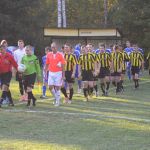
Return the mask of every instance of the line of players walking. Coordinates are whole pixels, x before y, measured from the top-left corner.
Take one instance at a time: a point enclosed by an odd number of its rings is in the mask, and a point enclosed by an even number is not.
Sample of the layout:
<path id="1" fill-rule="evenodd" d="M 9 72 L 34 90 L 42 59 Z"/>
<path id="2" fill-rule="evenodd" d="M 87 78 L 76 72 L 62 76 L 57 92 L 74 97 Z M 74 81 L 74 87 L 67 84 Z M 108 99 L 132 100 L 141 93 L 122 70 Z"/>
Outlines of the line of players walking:
<path id="1" fill-rule="evenodd" d="M 92 97 L 94 89 L 97 97 L 98 95 L 98 88 L 97 84 L 99 78 L 102 96 L 109 96 L 109 87 L 111 82 L 116 88 L 116 95 L 124 90 L 123 84 L 126 71 L 128 74 L 129 79 L 130 77 L 130 69 L 132 73 L 132 77 L 136 90 L 139 86 L 139 72 L 144 69 L 144 57 L 142 51 L 137 44 L 132 44 L 131 48 L 129 40 L 127 43 L 127 48 L 124 49 L 121 45 L 115 45 L 110 49 L 106 49 L 104 44 L 99 44 L 99 48 L 96 50 L 94 50 L 93 44 L 89 43 L 86 45 L 77 45 L 75 50 L 70 46 L 72 45 L 65 43 L 61 50 L 62 51 L 58 51 L 58 47 L 56 43 L 52 42 L 51 47 L 46 47 L 45 50 L 46 55 L 42 59 L 43 81 L 42 94 L 41 98 L 46 98 L 46 89 L 47 84 L 54 98 L 54 105 L 59 107 L 60 103 L 60 96 L 62 91 L 65 98 L 64 103 L 71 103 L 73 97 L 74 91 L 74 87 L 75 77 L 78 81 L 79 90 L 83 89 L 84 96 L 86 101 L 89 101 L 89 97 Z M 7 42 L 1 43 L 0 48 L 0 76 L 2 93 L 1 97 L 0 106 L 1 106 L 4 100 L 8 98 L 9 100 L 9 105 L 14 106 L 11 94 L 9 87 L 12 76 L 12 65 L 16 71 L 16 78 L 19 83 L 19 87 L 21 96 L 21 101 L 27 101 L 27 106 L 30 106 L 31 102 L 34 107 L 36 104 L 36 99 L 32 91 L 36 80 L 40 81 L 41 75 L 41 71 L 39 62 L 37 58 L 33 53 L 32 46 L 29 45 L 24 48 L 24 41 L 19 39 L 18 44 L 18 49 L 12 54 L 7 53 Z M 18 69 L 20 65 L 24 65 L 25 67 L 24 71 Z M 69 96 L 68 94 L 66 89 L 69 89 Z M 149 56 L 146 58 L 150 59 Z"/>

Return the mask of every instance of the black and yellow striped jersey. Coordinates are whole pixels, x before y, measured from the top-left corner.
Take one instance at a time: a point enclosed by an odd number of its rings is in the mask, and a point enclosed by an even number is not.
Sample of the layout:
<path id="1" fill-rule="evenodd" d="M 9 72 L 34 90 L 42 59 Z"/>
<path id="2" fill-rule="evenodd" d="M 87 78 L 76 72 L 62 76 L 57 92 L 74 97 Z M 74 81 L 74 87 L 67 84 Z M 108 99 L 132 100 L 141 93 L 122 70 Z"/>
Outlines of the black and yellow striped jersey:
<path id="1" fill-rule="evenodd" d="M 129 56 L 130 58 L 131 66 L 138 67 L 140 67 L 142 63 L 144 60 L 142 53 L 138 52 L 132 52 L 132 54 L 131 52 Z"/>
<path id="2" fill-rule="evenodd" d="M 98 61 L 101 65 L 101 67 L 108 68 L 110 67 L 111 58 L 109 54 L 106 52 L 102 53 L 97 54 L 98 60 Z"/>
<path id="3" fill-rule="evenodd" d="M 78 64 L 78 62 L 75 55 L 71 54 L 69 54 L 65 53 L 64 56 L 66 62 L 65 67 L 65 71 L 73 71 L 74 65 Z"/>
<path id="4" fill-rule="evenodd" d="M 123 65 L 122 70 L 126 70 L 127 64 L 126 66 L 127 63 L 130 59 L 128 54 L 126 53 L 128 52 L 122 51 L 124 52 L 120 52 L 122 53 L 123 61 Z"/>
<path id="5" fill-rule="evenodd" d="M 79 58 L 79 65 L 81 66 L 81 70 L 86 70 L 87 71 L 92 70 L 93 72 L 94 68 L 94 64 L 96 61 L 96 59 L 93 54 L 89 53 L 85 54 L 81 54 Z"/>
<path id="6" fill-rule="evenodd" d="M 147 59 L 149 68 L 150 70 L 150 51 L 147 56 Z"/>
<path id="7" fill-rule="evenodd" d="M 111 55 L 111 61 L 113 68 L 114 72 L 118 72 L 121 68 L 122 70 L 123 60 L 123 56 L 121 52 L 112 52 Z"/>

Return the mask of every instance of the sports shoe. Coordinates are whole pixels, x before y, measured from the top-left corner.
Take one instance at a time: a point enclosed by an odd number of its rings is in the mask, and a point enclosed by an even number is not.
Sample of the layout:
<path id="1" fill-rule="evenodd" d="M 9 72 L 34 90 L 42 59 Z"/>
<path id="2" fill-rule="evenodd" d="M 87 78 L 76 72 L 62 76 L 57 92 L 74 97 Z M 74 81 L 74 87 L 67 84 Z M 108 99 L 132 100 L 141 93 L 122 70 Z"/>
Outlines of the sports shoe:
<path id="1" fill-rule="evenodd" d="M 42 99 L 47 99 L 47 97 L 43 95 L 39 97 Z"/>
<path id="2" fill-rule="evenodd" d="M 36 106 L 36 99 L 32 99 L 33 104 L 31 105 Z"/>
<path id="3" fill-rule="evenodd" d="M 69 100 L 68 97 L 65 97 L 64 103 L 67 104 Z"/>
<path id="4" fill-rule="evenodd" d="M 27 105 L 25 106 L 30 106 L 31 100 L 28 100 Z"/>
<path id="5" fill-rule="evenodd" d="M 82 90 L 83 89 L 78 89 L 77 93 L 80 94 L 81 94 Z"/>
<path id="6" fill-rule="evenodd" d="M 68 100 L 68 104 L 71 104 L 72 102 L 72 100 Z"/>
<path id="7" fill-rule="evenodd" d="M 11 103 L 9 104 L 8 105 L 8 106 L 12 106 L 13 108 L 14 104 L 15 103 Z"/>

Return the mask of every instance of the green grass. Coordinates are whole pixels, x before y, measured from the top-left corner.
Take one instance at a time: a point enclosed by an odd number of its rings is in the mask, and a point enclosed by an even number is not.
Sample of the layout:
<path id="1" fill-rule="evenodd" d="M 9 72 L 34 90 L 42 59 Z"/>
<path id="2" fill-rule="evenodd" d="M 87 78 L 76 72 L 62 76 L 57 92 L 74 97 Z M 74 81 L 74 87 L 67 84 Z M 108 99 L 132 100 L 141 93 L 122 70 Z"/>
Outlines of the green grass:
<path id="1" fill-rule="evenodd" d="M 0 109 L 0 150 L 150 150 L 150 89 L 150 77 L 146 75 L 142 77 L 141 82 L 140 89 L 136 90 L 133 89 L 133 83 L 128 81 L 124 82 L 126 86 L 124 94 L 120 95 L 114 95 L 115 88 L 111 87 L 109 97 L 94 97 L 88 102 L 84 102 L 84 96 L 75 94 L 72 105 L 67 105 L 63 104 L 59 107 L 54 107 L 51 100 L 41 100 L 37 97 L 41 96 L 37 84 L 34 91 L 38 100 L 36 108 L 26 108 L 25 104 L 19 104 L 19 100 L 18 84 L 14 80 L 11 85 L 11 91 L 17 105 L 13 108 L 5 106 Z M 51 98 L 50 94 L 47 95 Z"/>

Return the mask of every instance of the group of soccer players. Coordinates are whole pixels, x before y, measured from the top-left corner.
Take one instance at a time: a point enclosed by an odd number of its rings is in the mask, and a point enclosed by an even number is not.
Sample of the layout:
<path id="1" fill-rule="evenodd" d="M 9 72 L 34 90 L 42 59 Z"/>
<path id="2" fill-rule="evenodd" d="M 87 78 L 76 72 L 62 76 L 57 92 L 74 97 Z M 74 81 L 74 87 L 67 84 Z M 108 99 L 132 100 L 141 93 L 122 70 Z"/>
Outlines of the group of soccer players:
<path id="1" fill-rule="evenodd" d="M 89 97 L 92 97 L 94 90 L 97 97 L 98 95 L 98 80 L 100 80 L 100 85 L 102 93 L 102 96 L 108 96 L 109 92 L 110 82 L 116 87 L 116 95 L 124 90 L 123 84 L 126 71 L 130 80 L 130 72 L 131 70 L 133 82 L 134 80 L 135 89 L 139 88 L 139 72 L 144 69 L 144 57 L 142 51 L 137 44 L 132 44 L 132 48 L 129 41 L 127 41 L 125 50 L 121 45 L 115 45 L 110 49 L 106 49 L 104 44 L 99 44 L 99 47 L 96 51 L 91 43 L 89 43 L 86 45 L 77 45 L 74 49 L 71 45 L 67 43 L 63 45 L 61 51 L 58 51 L 58 46 L 54 41 L 50 47 L 45 47 L 45 55 L 42 59 L 43 81 L 42 94 L 41 98 L 46 98 L 46 91 L 47 85 L 50 90 L 54 98 L 54 105 L 59 107 L 60 103 L 60 96 L 62 91 L 65 98 L 64 102 L 71 104 L 74 92 L 74 82 L 77 77 L 79 89 L 83 89 L 83 93 L 86 101 L 89 101 Z M 36 78 L 37 76 L 39 81 L 41 73 L 39 62 L 37 58 L 32 51 L 32 46 L 28 45 L 29 46 L 24 47 L 24 41 L 19 39 L 18 44 L 18 49 L 12 54 L 7 53 L 7 45 L 3 45 L 6 41 L 0 45 L 0 76 L 2 93 L 1 97 L 0 106 L 7 97 L 9 100 L 9 105 L 14 106 L 9 87 L 12 75 L 12 67 L 14 67 L 16 71 L 16 78 L 19 83 L 19 87 L 21 96 L 21 100 L 27 100 L 27 106 L 30 106 L 31 100 L 34 107 L 36 99 L 32 92 Z M 22 64 L 24 64 L 26 68 L 24 72 L 20 72 L 17 67 Z M 69 94 L 67 91 L 68 88 Z"/>
<path id="2" fill-rule="evenodd" d="M 62 47 L 62 51 L 58 53 L 56 43 L 52 43 L 50 50 L 52 50 L 46 56 L 46 62 L 45 60 L 46 67 L 44 67 L 44 74 L 47 75 L 48 83 L 50 87 L 51 92 L 53 95 L 55 100 L 54 103 L 58 107 L 60 103 L 60 91 L 62 92 L 65 98 L 65 103 L 71 103 L 74 92 L 73 85 L 74 81 L 75 83 L 75 78 L 82 81 L 82 87 L 85 99 L 87 102 L 89 99 L 89 97 L 92 97 L 94 89 L 97 97 L 98 93 L 97 84 L 100 79 L 100 85 L 102 92 L 102 96 L 108 96 L 109 88 L 111 82 L 116 88 L 116 94 L 120 93 L 120 92 L 124 91 L 123 83 L 126 72 L 126 69 L 128 69 L 128 74 L 130 79 L 130 69 L 131 71 L 133 80 L 135 85 L 136 90 L 139 86 L 139 72 L 144 69 L 144 57 L 140 49 L 137 44 L 133 44 L 132 47 L 129 47 L 129 40 L 127 43 L 128 47 L 125 49 L 120 45 L 114 45 L 112 49 L 106 49 L 104 44 L 100 44 L 98 49 L 96 51 L 91 43 L 89 43 L 86 45 L 80 45 L 80 49 L 73 49 L 70 44 L 66 44 Z M 69 93 L 68 95 L 67 89 L 69 89 Z M 43 94 L 45 97 L 45 90 Z"/>

